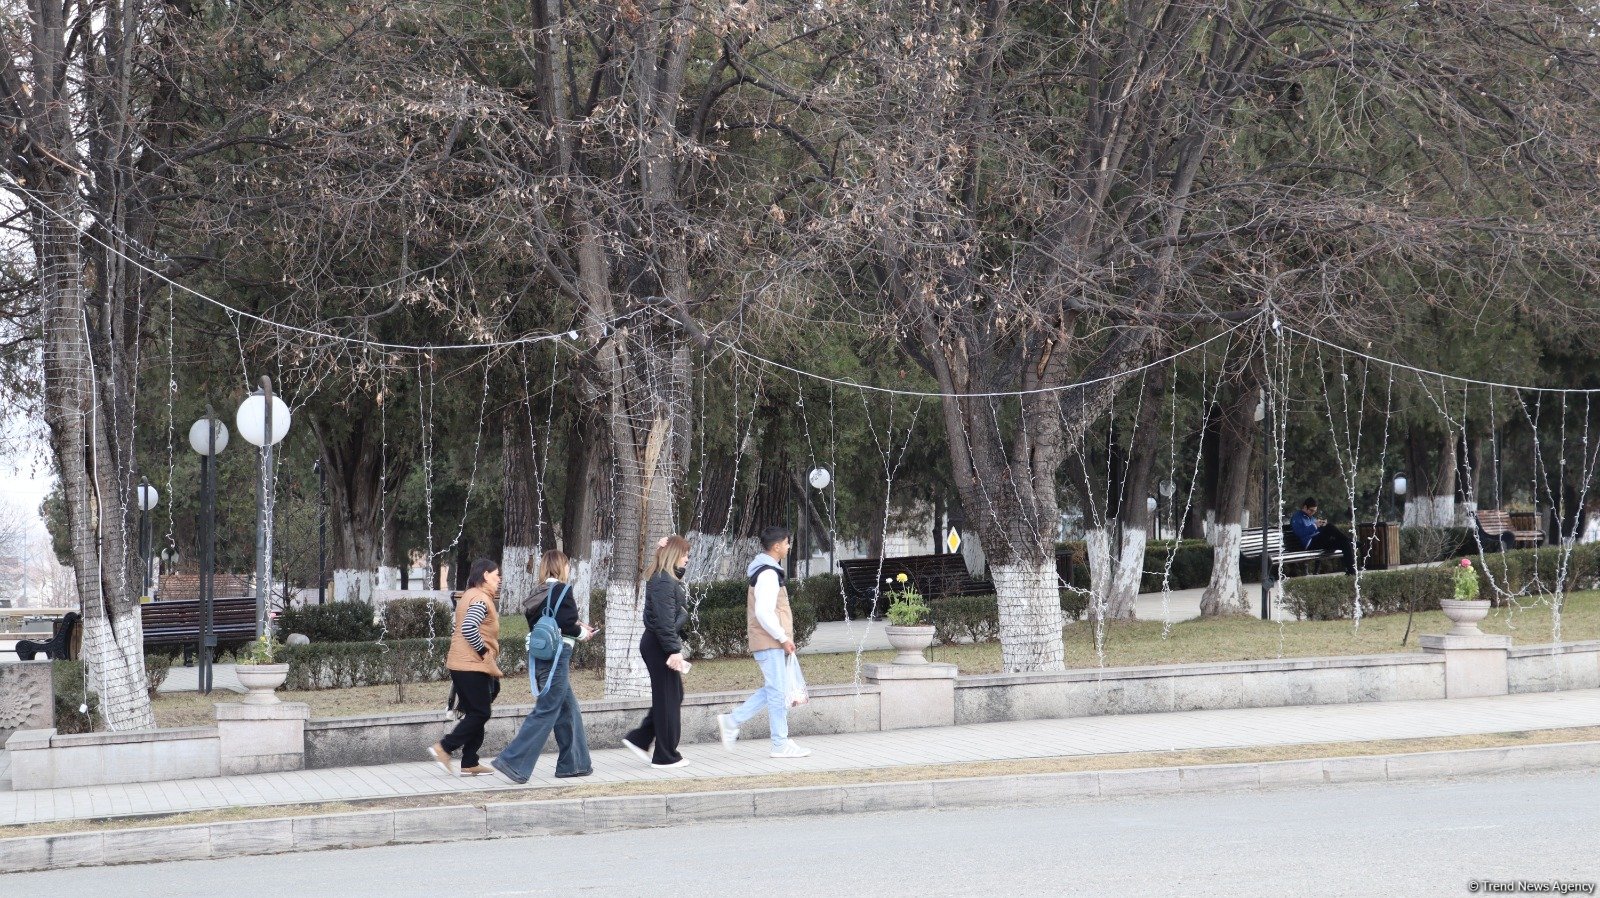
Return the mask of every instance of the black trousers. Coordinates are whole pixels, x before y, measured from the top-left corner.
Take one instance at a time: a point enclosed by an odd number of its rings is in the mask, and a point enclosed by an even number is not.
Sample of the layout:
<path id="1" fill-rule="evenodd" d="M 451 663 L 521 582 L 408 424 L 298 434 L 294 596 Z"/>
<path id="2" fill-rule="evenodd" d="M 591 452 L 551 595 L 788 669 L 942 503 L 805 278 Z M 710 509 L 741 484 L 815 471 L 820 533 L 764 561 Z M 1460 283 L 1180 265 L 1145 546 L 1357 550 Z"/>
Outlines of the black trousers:
<path id="1" fill-rule="evenodd" d="M 456 695 L 457 707 L 464 715 L 453 730 L 440 740 L 440 744 L 449 754 L 461 749 L 461 767 L 467 768 L 479 765 L 478 751 L 485 739 L 485 726 L 490 717 L 494 695 L 498 692 L 496 679 L 488 674 L 475 671 L 452 671 L 450 673 Z"/>
<path id="2" fill-rule="evenodd" d="M 650 710 L 638 727 L 626 734 L 625 738 L 640 748 L 649 750 L 654 743 L 652 762 L 659 764 L 670 764 L 682 759 L 677 749 L 681 736 L 680 710 L 684 694 L 682 675 L 666 666 L 667 655 L 656 636 L 647 630 L 641 639 L 639 649 L 649 673 L 652 703 Z"/>
<path id="3" fill-rule="evenodd" d="M 1325 551 L 1334 550 L 1341 552 L 1345 574 L 1355 575 L 1355 552 L 1353 542 L 1350 536 L 1331 524 L 1327 524 L 1320 528 L 1306 548 Z"/>

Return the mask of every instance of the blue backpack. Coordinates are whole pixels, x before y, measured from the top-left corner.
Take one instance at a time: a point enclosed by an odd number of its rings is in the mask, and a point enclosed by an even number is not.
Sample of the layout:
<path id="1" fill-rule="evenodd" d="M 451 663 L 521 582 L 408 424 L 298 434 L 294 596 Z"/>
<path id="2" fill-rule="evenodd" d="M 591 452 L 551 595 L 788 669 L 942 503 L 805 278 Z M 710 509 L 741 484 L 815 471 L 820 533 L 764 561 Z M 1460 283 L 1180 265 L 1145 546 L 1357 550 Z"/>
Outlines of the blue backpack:
<path id="1" fill-rule="evenodd" d="M 526 642 L 529 665 L 530 686 L 537 697 L 541 697 L 549 690 L 554 678 L 555 666 L 554 662 L 558 661 L 565 645 L 555 614 L 561 603 L 571 592 L 571 587 L 563 582 L 552 590 L 545 603 L 543 613 L 528 634 Z M 536 661 L 552 662 L 544 687 L 540 688 L 536 679 Z"/>

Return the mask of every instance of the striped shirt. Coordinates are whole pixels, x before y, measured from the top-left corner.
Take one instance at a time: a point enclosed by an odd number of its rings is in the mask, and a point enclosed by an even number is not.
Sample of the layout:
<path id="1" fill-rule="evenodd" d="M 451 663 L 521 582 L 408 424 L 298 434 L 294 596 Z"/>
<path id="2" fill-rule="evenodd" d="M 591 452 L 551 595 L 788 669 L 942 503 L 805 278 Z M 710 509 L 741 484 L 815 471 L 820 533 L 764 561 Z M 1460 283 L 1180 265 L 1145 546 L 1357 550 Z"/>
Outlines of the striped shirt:
<path id="1" fill-rule="evenodd" d="M 487 615 L 487 607 L 481 602 L 474 602 L 467 611 L 462 624 L 462 635 L 469 644 L 481 657 L 487 654 L 487 646 L 480 633 L 480 627 Z"/>

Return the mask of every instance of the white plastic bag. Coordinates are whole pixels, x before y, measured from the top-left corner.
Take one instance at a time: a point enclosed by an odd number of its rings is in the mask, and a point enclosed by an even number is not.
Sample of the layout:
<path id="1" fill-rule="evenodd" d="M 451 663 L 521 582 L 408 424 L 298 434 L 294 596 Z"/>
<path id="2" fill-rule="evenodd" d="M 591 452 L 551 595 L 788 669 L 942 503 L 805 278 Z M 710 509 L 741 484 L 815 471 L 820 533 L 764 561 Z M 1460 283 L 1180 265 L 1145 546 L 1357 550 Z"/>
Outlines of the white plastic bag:
<path id="1" fill-rule="evenodd" d="M 809 698 L 806 682 L 799 664 L 797 654 L 788 654 L 786 661 L 786 697 L 788 707 L 793 707 L 807 703 Z"/>

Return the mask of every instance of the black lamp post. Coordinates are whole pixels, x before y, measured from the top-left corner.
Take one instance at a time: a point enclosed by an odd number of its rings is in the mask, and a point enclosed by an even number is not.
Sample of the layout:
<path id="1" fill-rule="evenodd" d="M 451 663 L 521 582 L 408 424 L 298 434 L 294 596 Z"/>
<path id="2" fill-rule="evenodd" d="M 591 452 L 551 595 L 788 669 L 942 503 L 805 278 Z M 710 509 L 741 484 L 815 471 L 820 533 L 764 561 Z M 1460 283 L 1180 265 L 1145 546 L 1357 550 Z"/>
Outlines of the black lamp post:
<path id="1" fill-rule="evenodd" d="M 256 547 L 256 633 L 258 638 L 267 632 L 267 598 L 272 576 L 272 547 L 271 542 L 273 491 L 272 465 L 274 445 L 285 437 L 290 425 L 290 410 L 282 398 L 274 394 L 270 378 L 264 375 L 260 380 L 260 388 L 241 403 L 235 419 L 242 437 L 261 449 L 258 494 Z"/>
<path id="2" fill-rule="evenodd" d="M 137 496 L 140 513 L 139 553 L 143 568 L 143 587 L 141 596 L 149 597 L 152 585 L 151 562 L 152 542 L 148 512 L 155 508 L 159 501 L 159 492 L 149 484 L 146 478 L 142 477 L 137 488 Z"/>
<path id="3" fill-rule="evenodd" d="M 227 446 L 229 434 L 225 425 L 216 418 L 208 403 L 205 416 L 191 427 L 189 435 L 191 447 L 201 458 L 201 510 L 199 531 L 201 631 L 198 648 L 198 692 L 208 695 L 212 688 L 212 661 L 217 642 L 214 630 L 215 503 L 215 476 L 216 458 Z"/>

